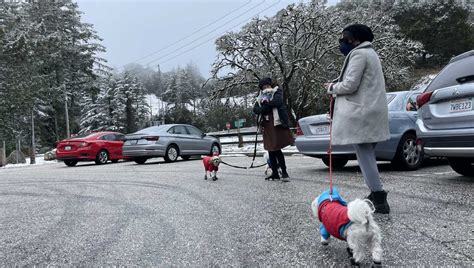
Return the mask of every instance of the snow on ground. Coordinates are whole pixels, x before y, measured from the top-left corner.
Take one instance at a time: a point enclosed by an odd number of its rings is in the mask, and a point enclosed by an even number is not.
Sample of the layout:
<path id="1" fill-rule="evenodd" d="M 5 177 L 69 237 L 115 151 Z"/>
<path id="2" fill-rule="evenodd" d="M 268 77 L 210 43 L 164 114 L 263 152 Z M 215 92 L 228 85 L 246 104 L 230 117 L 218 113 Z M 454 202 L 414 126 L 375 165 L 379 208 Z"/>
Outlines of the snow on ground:
<path id="1" fill-rule="evenodd" d="M 249 155 L 254 153 L 254 144 L 244 144 L 244 146 L 239 148 L 237 145 L 222 145 L 222 155 L 230 156 L 231 155 Z M 291 154 L 295 154 L 299 153 L 298 149 L 294 146 L 289 146 L 281 150 L 285 153 Z M 262 156 L 265 151 L 263 147 L 263 143 L 258 143 L 257 146 L 257 155 Z"/>
<path id="2" fill-rule="evenodd" d="M 255 143 L 248 144 L 244 144 L 244 146 L 239 148 L 237 144 L 226 145 L 222 145 L 222 156 L 230 157 L 233 156 L 249 156 L 254 153 L 254 149 Z M 36 164 L 30 164 L 30 158 L 26 158 L 26 164 L 9 164 L 3 167 L 0 167 L 0 169 L 11 168 L 17 168 L 34 167 L 43 165 L 54 164 L 58 163 L 58 160 L 46 161 L 44 160 L 43 155 L 36 155 Z M 281 150 L 285 153 L 290 154 L 297 154 L 299 153 L 296 146 L 289 146 Z M 257 143 L 257 156 L 261 157 L 265 151 L 263 147 L 263 143 Z M 255 138 L 255 136 L 252 137 Z"/>
<path id="3" fill-rule="evenodd" d="M 154 94 L 147 94 L 146 96 L 146 100 L 149 105 L 150 105 L 151 113 L 153 115 L 159 115 L 161 110 L 162 111 L 165 110 L 168 103 L 164 101 L 163 101 Z"/>
<path id="4" fill-rule="evenodd" d="M 0 169 L 5 168 L 11 168 L 30 167 L 42 165 L 59 163 L 58 162 L 57 160 L 49 161 L 45 161 L 44 159 L 44 155 L 40 154 L 38 155 L 36 155 L 35 162 L 37 163 L 33 164 L 30 164 L 30 159 L 28 156 L 26 159 L 26 163 L 22 164 L 7 164 L 6 166 L 2 167 L 0 167 Z"/>

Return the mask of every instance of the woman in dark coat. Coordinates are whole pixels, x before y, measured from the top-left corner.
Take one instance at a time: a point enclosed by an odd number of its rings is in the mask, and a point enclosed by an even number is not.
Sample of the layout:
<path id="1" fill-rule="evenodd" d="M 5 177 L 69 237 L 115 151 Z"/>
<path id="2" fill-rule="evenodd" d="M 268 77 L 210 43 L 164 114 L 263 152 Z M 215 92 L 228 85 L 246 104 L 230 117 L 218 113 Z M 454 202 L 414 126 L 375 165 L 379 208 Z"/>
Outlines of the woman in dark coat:
<path id="1" fill-rule="evenodd" d="M 281 149 L 294 143 L 294 139 L 289 127 L 289 122 L 287 110 L 283 100 L 283 91 L 278 86 L 272 87 L 273 84 L 271 78 L 265 78 L 259 81 L 259 85 L 260 91 L 253 109 L 253 112 L 258 115 L 258 120 L 262 127 L 264 145 L 264 149 L 268 151 L 272 170 L 272 174 L 264 179 L 270 180 L 280 179 L 278 168 L 280 167 L 282 171 L 282 177 L 284 182 L 289 181 L 289 178 L 286 167 L 285 159 Z"/>

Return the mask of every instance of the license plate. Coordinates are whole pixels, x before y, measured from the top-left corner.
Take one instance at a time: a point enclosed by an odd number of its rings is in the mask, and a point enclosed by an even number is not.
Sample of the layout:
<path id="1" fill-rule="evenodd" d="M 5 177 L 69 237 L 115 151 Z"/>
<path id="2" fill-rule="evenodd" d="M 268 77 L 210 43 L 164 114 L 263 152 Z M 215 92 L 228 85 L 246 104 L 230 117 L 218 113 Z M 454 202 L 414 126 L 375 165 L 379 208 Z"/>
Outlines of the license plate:
<path id="1" fill-rule="evenodd" d="M 449 112 L 452 113 L 460 112 L 471 111 L 472 109 L 472 100 L 470 99 L 462 99 L 464 100 L 452 101 L 450 104 L 450 108 Z"/>
<path id="2" fill-rule="evenodd" d="M 313 134 L 318 135 L 322 135 L 329 134 L 329 125 L 320 125 L 316 126 L 311 126 L 311 130 Z"/>
<path id="3" fill-rule="evenodd" d="M 64 150 L 70 150 L 73 148 L 70 146 L 66 146 L 65 145 Z"/>

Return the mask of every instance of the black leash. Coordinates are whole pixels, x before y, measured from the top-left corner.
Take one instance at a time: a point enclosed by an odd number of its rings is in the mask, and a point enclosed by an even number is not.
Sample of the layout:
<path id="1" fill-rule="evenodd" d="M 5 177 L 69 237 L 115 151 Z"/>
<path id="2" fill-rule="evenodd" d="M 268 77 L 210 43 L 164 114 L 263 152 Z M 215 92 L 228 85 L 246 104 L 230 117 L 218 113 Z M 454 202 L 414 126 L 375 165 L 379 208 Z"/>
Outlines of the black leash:
<path id="1" fill-rule="evenodd" d="M 253 165 L 249 167 L 239 166 L 234 165 L 224 162 L 226 161 L 221 160 L 220 163 L 228 166 L 241 169 L 245 169 L 256 168 L 262 167 L 266 165 L 266 163 L 264 164 L 259 165 L 255 166 L 253 166 Z"/>
<path id="2" fill-rule="evenodd" d="M 254 147 L 254 151 L 251 165 L 248 167 L 238 166 L 229 164 L 221 160 L 220 162 L 225 165 L 236 168 L 245 169 L 258 168 L 267 165 L 267 163 L 262 164 L 260 165 L 254 166 L 254 162 L 256 157 L 257 146 L 258 136 L 260 127 L 261 117 L 258 121 L 257 125 L 257 129 L 255 139 Z"/>

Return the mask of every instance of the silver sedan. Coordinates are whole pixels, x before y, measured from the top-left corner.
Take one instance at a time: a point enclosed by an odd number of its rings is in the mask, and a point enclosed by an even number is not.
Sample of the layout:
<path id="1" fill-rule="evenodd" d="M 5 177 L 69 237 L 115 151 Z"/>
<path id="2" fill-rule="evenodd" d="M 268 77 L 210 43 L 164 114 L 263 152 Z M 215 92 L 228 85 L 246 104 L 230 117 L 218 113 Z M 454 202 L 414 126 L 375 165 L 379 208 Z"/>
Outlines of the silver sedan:
<path id="1" fill-rule="evenodd" d="M 421 93 L 418 91 L 402 91 L 387 93 L 387 99 L 389 111 L 390 140 L 378 143 L 375 149 L 377 159 L 390 161 L 399 168 L 407 170 L 416 170 L 421 164 L 423 157 L 423 153 L 416 147 L 416 120 L 417 116 L 416 105 L 416 97 Z M 296 146 L 300 152 L 306 155 L 319 158 L 327 165 L 329 165 L 328 151 L 329 143 L 329 122 L 326 114 L 322 114 L 301 118 L 298 122 L 297 136 L 295 142 Z M 344 167 L 348 161 L 356 159 L 355 151 L 352 145 L 340 145 L 338 146 L 333 146 L 333 167 L 338 168 Z"/>
<path id="2" fill-rule="evenodd" d="M 158 157 L 164 157 L 166 162 L 174 162 L 179 157 L 187 161 L 192 155 L 207 155 L 215 153 L 220 153 L 221 147 L 219 140 L 213 136 L 208 136 L 196 127 L 190 125 L 180 124 L 164 124 L 166 125 L 155 126 L 146 128 L 134 133 L 126 135 L 123 147 L 123 156 L 127 159 L 133 160 L 139 164 L 145 163 L 149 158 Z"/>
<path id="3" fill-rule="evenodd" d="M 425 155 L 440 157 L 447 157 L 450 165 L 454 171 L 465 176 L 474 177 L 474 106 L 473 102 L 474 94 L 474 49 L 455 57 L 451 60 L 428 86 L 422 94 L 417 99 L 417 103 L 420 108 L 420 116 L 417 121 L 418 146 L 423 149 Z"/>

